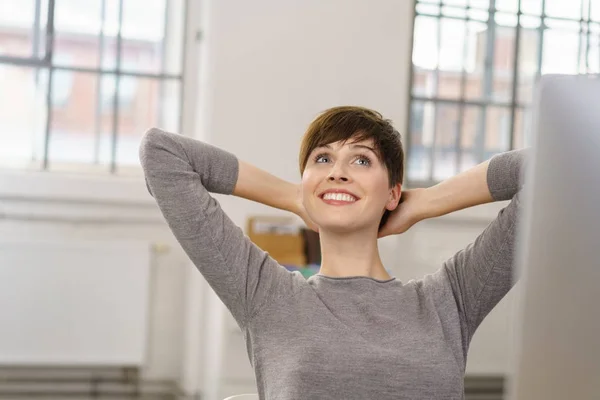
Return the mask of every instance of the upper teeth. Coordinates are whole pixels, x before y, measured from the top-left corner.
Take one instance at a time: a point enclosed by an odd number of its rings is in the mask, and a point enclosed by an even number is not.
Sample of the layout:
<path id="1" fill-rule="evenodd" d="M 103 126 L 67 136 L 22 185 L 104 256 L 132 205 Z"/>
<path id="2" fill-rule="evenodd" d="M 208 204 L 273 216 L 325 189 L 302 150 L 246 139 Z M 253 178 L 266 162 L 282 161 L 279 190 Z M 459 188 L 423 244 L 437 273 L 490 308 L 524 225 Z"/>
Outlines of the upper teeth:
<path id="1" fill-rule="evenodd" d="M 348 194 L 342 193 L 327 193 L 323 195 L 323 199 L 328 199 L 332 200 L 345 201 L 352 202 L 356 201 L 356 198 Z"/>

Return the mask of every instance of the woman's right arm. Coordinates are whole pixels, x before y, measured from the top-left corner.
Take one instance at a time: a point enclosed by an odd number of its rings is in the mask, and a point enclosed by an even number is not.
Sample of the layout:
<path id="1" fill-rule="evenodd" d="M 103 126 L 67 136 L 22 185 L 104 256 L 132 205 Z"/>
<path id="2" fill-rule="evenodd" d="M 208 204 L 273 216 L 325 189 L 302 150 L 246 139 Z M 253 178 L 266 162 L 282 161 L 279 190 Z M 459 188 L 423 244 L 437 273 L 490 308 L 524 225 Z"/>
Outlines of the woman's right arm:
<path id="1" fill-rule="evenodd" d="M 149 191 L 155 199 L 172 232 L 187 254 L 231 312 L 240 325 L 244 326 L 262 307 L 293 291 L 294 276 L 251 242 L 223 211 L 218 203 L 209 193 L 232 194 L 279 208 L 294 211 L 297 190 L 295 185 L 288 183 L 246 163 L 241 162 L 231 153 L 194 139 L 154 128 L 145 133 L 140 146 L 140 158 Z"/>

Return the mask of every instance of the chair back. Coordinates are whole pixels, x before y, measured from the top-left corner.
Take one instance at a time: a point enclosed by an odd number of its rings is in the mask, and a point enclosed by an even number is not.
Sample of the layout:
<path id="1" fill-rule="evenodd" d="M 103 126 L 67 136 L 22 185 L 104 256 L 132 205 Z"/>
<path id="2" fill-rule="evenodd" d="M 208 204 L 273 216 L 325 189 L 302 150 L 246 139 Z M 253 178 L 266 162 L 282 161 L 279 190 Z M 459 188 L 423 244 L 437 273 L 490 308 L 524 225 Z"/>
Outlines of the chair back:
<path id="1" fill-rule="evenodd" d="M 241 395 L 237 395 L 231 396 L 223 400 L 259 400 L 259 398 L 258 394 L 239 394 Z"/>

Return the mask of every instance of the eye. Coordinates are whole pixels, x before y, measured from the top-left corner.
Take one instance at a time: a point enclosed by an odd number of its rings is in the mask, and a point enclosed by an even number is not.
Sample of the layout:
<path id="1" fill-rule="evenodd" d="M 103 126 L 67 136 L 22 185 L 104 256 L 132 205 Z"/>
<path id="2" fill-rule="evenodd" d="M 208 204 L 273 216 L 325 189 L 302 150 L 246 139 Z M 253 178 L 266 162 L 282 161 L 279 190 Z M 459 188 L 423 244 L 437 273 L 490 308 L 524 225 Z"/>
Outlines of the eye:
<path id="1" fill-rule="evenodd" d="M 317 154 L 314 158 L 314 161 L 317 163 L 327 163 L 329 160 L 329 155 L 325 153 L 319 153 L 321 154 Z"/>
<path id="2" fill-rule="evenodd" d="M 365 166 L 369 166 L 371 165 L 371 161 L 370 158 L 365 155 L 361 155 L 357 158 L 356 162 L 359 162 L 359 165 Z"/>

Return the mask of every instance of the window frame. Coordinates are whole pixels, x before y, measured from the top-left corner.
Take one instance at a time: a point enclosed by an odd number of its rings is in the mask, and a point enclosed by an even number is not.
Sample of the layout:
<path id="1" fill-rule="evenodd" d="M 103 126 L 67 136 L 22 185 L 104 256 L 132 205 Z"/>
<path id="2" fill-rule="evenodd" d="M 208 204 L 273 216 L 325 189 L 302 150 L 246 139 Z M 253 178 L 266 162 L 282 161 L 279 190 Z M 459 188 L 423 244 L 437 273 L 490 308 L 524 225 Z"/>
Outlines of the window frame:
<path id="1" fill-rule="evenodd" d="M 113 68 L 103 68 L 101 61 L 98 68 L 71 66 L 56 61 L 54 53 L 55 27 L 54 28 L 56 0 L 35 0 L 34 23 L 32 29 L 32 50 L 29 57 L 6 55 L 0 55 L 0 68 L 4 66 L 28 67 L 33 68 L 38 72 L 44 72 L 44 78 L 47 78 L 45 96 L 46 117 L 44 124 L 43 151 L 41 159 L 41 170 L 47 171 L 52 161 L 49 157 L 49 148 L 51 136 L 55 91 L 53 91 L 53 75 L 58 71 L 65 73 L 88 73 L 97 77 L 99 82 L 107 75 L 115 78 L 115 88 L 110 110 L 107 110 L 103 101 L 103 96 L 99 91 L 95 94 L 97 116 L 112 111 L 112 123 L 111 154 L 109 168 L 109 174 L 116 174 L 119 167 L 117 160 L 117 145 L 119 137 L 119 114 L 124 111 L 119 102 L 121 85 L 120 80 L 125 77 L 154 79 L 158 81 L 162 93 L 164 85 L 170 82 L 177 82 L 179 86 L 179 106 L 183 105 L 184 95 L 184 76 L 186 76 L 186 64 L 187 48 L 189 0 L 182 0 L 183 24 L 182 31 L 180 68 L 178 73 L 163 73 L 137 72 L 123 67 L 121 54 L 123 46 L 122 28 L 123 24 L 123 4 L 125 0 L 118 0 L 118 28 L 116 38 L 116 47 L 115 64 Z M 47 12 L 44 53 L 40 56 L 42 2 L 47 3 Z M 164 26 L 166 30 L 170 14 L 170 0 L 165 0 L 165 9 Z M 101 30 L 99 34 L 99 43 L 100 61 L 103 53 L 105 35 Z M 183 124 L 183 109 L 180 110 L 177 124 L 180 129 Z M 105 20 L 104 12 L 107 0 L 102 0 L 102 24 Z M 87 164 L 76 164 L 86 170 L 92 166 Z M 95 129 L 98 133 L 100 123 L 97 117 Z M 165 39 L 162 45 L 163 51 L 162 56 L 165 57 Z M 129 170 L 131 166 L 124 166 L 124 170 Z"/>
<path id="2" fill-rule="evenodd" d="M 539 27 L 534 28 L 538 36 L 537 45 L 537 63 L 533 83 L 537 82 L 542 76 L 544 40 L 546 31 L 551 28 L 545 23 L 549 21 L 574 21 L 580 23 L 577 68 L 580 74 L 584 67 L 586 72 L 591 74 L 590 59 L 591 42 L 593 38 L 600 44 L 600 33 L 594 34 L 592 28 L 600 30 L 600 20 L 593 19 L 592 6 L 593 0 L 580 0 L 582 18 L 560 17 L 546 14 L 546 0 L 541 0 L 539 14 L 523 11 L 522 0 L 515 0 L 518 8 L 514 12 L 496 8 L 496 0 L 489 0 L 489 7 L 472 6 L 472 0 L 465 0 L 465 5 L 450 4 L 444 0 L 413 0 L 413 24 L 410 51 L 409 91 L 405 135 L 405 169 L 406 173 L 405 182 L 411 187 L 428 187 L 440 182 L 435 176 L 436 156 L 436 133 L 438 121 L 438 110 L 440 105 L 452 105 L 458 107 L 458 132 L 454 146 L 455 158 L 453 166 L 456 174 L 461 171 L 462 151 L 461 140 L 464 134 L 463 124 L 466 107 L 477 107 L 480 113 L 476 135 L 481 143 L 477 161 L 481 162 L 485 161 L 485 139 L 487 111 L 490 107 L 502 107 L 510 110 L 509 127 L 508 150 L 515 149 L 517 120 L 519 115 L 523 134 L 530 121 L 526 121 L 525 115 L 529 112 L 531 103 L 519 101 L 519 86 L 522 32 L 524 28 L 522 24 L 523 18 L 532 17 L 540 19 Z M 439 96 L 441 40 L 442 19 L 451 19 L 464 21 L 465 31 L 461 68 L 457 71 L 460 75 L 460 91 L 458 96 L 449 98 Z M 496 21 L 496 13 L 516 17 L 516 25 L 509 29 L 514 29 L 514 44 L 512 48 L 512 79 L 508 101 L 500 101 L 493 98 L 494 73 L 497 67 L 494 63 L 494 53 L 496 49 L 496 41 L 495 34 L 499 27 L 505 27 Z M 465 90 L 467 75 L 467 33 L 469 21 L 483 21 L 473 18 L 470 10 L 487 12 L 485 36 L 485 55 L 483 75 L 481 83 L 481 98 L 476 100 L 465 98 Z M 411 156 L 419 150 L 413 146 L 413 108 L 415 104 L 434 104 L 434 110 L 431 123 L 433 136 L 430 146 L 424 147 L 424 151 L 429 152 L 428 172 L 425 179 L 411 179 L 411 164 L 419 164 L 420 160 L 412 160 Z M 435 67 L 430 69 L 416 66 L 413 59 L 415 52 L 416 21 L 420 17 L 435 18 L 437 27 L 436 48 L 437 53 Z M 434 87 L 433 96 L 426 93 L 415 93 L 415 75 L 419 68 L 433 75 Z M 429 9 L 438 11 L 423 12 L 419 11 L 419 5 L 427 5 Z M 465 16 L 457 16 L 463 12 Z M 600 7 L 600 3 L 593 6 Z M 421 131 L 425 131 L 422 124 Z"/>

